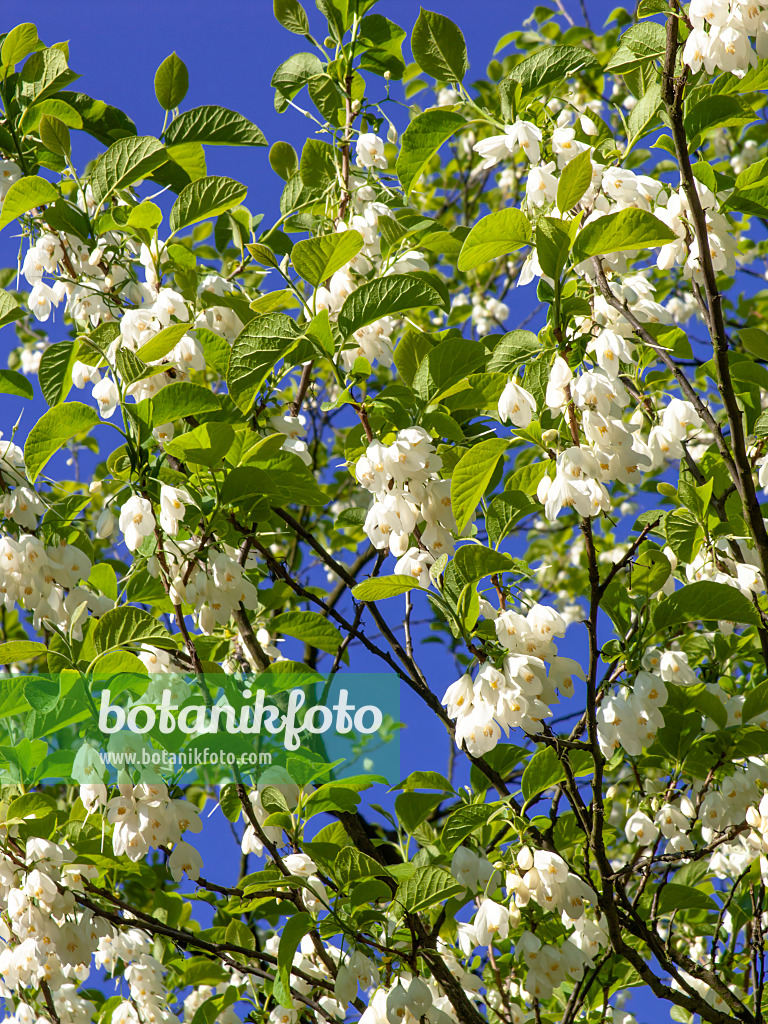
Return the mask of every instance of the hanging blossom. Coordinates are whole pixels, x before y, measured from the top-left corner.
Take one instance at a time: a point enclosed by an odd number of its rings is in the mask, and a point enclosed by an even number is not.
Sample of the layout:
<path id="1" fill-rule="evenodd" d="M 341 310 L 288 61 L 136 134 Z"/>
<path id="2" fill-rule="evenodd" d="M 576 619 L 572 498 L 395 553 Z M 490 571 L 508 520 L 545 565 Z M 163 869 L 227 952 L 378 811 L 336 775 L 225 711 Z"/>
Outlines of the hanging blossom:
<path id="1" fill-rule="evenodd" d="M 510 728 L 519 728 L 531 735 L 541 733 L 545 719 L 552 716 L 550 705 L 558 702 L 557 692 L 568 699 L 574 694 L 573 676 L 584 678 L 583 671 L 575 660 L 558 656 L 554 638 L 565 636 L 566 623 L 552 607 L 536 604 L 524 614 L 521 610 L 507 609 L 497 612 L 488 602 L 482 601 L 480 610 L 486 618 L 494 621 L 497 639 L 508 652 L 499 669 L 489 662 L 483 662 L 474 679 L 466 672 L 447 689 L 442 701 L 450 717 L 456 721 L 455 736 L 458 747 L 464 744 L 472 756 L 481 756 L 493 749 Z"/>
<path id="2" fill-rule="evenodd" d="M 362 486 L 374 495 L 374 501 L 367 513 L 363 529 L 377 550 L 388 550 L 400 558 L 395 572 L 416 577 L 422 587 L 429 587 L 429 565 L 444 552 L 450 554 L 454 551 L 453 535 L 457 531 L 450 500 L 450 481 L 441 480 L 439 474 L 443 460 L 435 453 L 433 441 L 423 428 L 411 427 L 399 431 L 394 441 L 388 446 L 373 440 L 355 466 L 355 477 Z M 414 547 L 410 539 L 419 528 L 421 547 Z"/>

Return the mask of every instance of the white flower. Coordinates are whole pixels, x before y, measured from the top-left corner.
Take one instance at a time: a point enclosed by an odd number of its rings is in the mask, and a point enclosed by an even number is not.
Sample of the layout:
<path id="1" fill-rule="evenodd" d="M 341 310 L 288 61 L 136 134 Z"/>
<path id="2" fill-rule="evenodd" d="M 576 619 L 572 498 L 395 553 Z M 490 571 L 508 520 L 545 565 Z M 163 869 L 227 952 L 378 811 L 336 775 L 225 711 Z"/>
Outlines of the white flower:
<path id="1" fill-rule="evenodd" d="M 660 830 L 651 820 L 646 814 L 641 811 L 636 811 L 628 820 L 625 829 L 626 836 L 630 842 L 635 841 L 639 842 L 641 846 L 648 846 L 654 843 L 658 837 Z"/>
<path id="2" fill-rule="evenodd" d="M 97 382 L 94 386 L 92 393 L 93 398 L 97 401 L 100 415 L 104 418 L 110 418 L 113 414 L 119 400 L 119 395 L 118 390 L 114 382 L 109 377 L 105 377 Z"/>
<path id="3" fill-rule="evenodd" d="M 179 524 L 186 512 L 185 504 L 192 502 L 189 495 L 183 490 L 162 483 L 160 493 L 160 504 L 161 508 L 160 525 L 165 532 L 173 536 L 178 534 Z"/>
<path id="4" fill-rule="evenodd" d="M 452 105 L 460 101 L 460 95 L 455 89 L 448 87 L 444 87 L 437 93 L 437 105 L 442 107 Z"/>
<path id="5" fill-rule="evenodd" d="M 0 201 L 4 200 L 5 197 L 12 184 L 22 176 L 21 168 L 13 161 L 4 159 L 0 161 Z"/>
<path id="6" fill-rule="evenodd" d="M 689 35 L 683 50 L 682 60 L 694 73 L 698 73 L 704 65 L 707 74 L 713 74 L 715 66 L 715 61 L 710 44 L 710 35 L 702 28 L 694 28 Z"/>
<path id="7" fill-rule="evenodd" d="M 156 523 L 149 500 L 138 495 L 134 495 L 122 506 L 119 521 L 120 530 L 124 534 L 126 546 L 133 552 L 140 547 L 144 537 L 149 536 L 153 533 Z"/>
<path id="8" fill-rule="evenodd" d="M 497 903 L 490 899 L 484 899 L 477 913 L 473 922 L 478 944 L 482 946 L 492 945 L 496 939 L 506 939 L 509 932 L 509 910 L 502 905 Z"/>
<path id="9" fill-rule="evenodd" d="M 724 26 L 730 12 L 730 5 L 729 0 L 691 0 L 689 11 L 689 17 L 695 29 L 703 29 L 705 24 L 713 28 L 718 28 Z"/>
<path id="10" fill-rule="evenodd" d="M 384 141 L 373 133 L 364 133 L 358 136 L 356 147 L 356 163 L 358 167 L 369 168 L 374 167 L 385 170 L 389 165 L 384 154 Z"/>
<path id="11" fill-rule="evenodd" d="M 545 398 L 546 404 L 553 415 L 566 407 L 568 399 L 566 392 L 573 377 L 570 367 L 563 357 L 557 356 L 551 368 Z"/>
<path id="12" fill-rule="evenodd" d="M 538 164 L 540 157 L 540 143 L 542 139 L 542 132 L 538 127 L 530 122 L 517 119 L 513 125 L 505 128 L 506 134 L 513 140 L 515 147 L 519 146 L 531 164 Z"/>
<path id="13" fill-rule="evenodd" d="M 537 408 L 535 399 L 528 391 L 514 381 L 508 381 L 499 399 L 498 408 L 499 415 L 502 421 L 510 421 L 515 426 L 522 428 L 528 427 Z"/>
<path id="14" fill-rule="evenodd" d="M 423 552 L 414 547 L 408 549 L 404 555 L 398 560 L 394 568 L 394 574 L 412 577 L 417 580 L 419 587 L 429 590 L 431 579 L 430 581 L 429 569 L 434 560 L 428 552 Z"/>
<path id="15" fill-rule="evenodd" d="M 484 139 L 474 145 L 473 149 L 484 159 L 480 169 L 487 169 L 493 167 L 501 160 L 506 158 L 521 148 L 531 164 L 537 164 L 540 158 L 540 143 L 542 139 L 542 132 L 537 126 L 529 122 L 518 119 L 513 125 L 506 126 L 503 134 Z"/>
<path id="16" fill-rule="evenodd" d="M 54 289 L 41 280 L 38 280 L 33 286 L 30 293 L 28 303 L 30 309 L 38 321 L 45 322 L 49 318 L 52 307 L 57 305 L 62 298 Z"/>
<path id="17" fill-rule="evenodd" d="M 556 166 L 554 162 L 531 167 L 528 176 L 526 184 L 526 195 L 528 202 L 538 207 L 550 204 L 556 200 L 558 181 L 552 173 Z"/>
<path id="18" fill-rule="evenodd" d="M 202 857 L 196 849 L 184 841 L 179 841 L 175 845 L 168 861 L 168 867 L 175 881 L 180 881 L 183 873 L 187 874 L 190 879 L 198 880 L 203 863 Z"/>
<path id="19" fill-rule="evenodd" d="M 97 384 L 101 379 L 99 370 L 97 368 L 84 363 L 78 360 L 74 364 L 72 370 L 72 377 L 73 385 L 81 390 L 87 383 Z"/>

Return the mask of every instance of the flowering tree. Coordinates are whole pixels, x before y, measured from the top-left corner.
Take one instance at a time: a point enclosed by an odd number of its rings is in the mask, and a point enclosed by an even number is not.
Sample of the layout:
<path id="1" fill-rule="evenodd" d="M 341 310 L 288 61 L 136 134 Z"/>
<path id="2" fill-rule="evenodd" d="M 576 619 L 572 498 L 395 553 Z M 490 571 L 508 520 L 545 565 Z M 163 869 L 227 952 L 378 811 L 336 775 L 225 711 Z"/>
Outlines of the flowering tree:
<path id="1" fill-rule="evenodd" d="M 242 114 L 215 105 L 183 110 L 188 69 L 171 53 L 154 79 L 165 122 L 160 138 L 140 136 L 126 113 L 74 90 L 67 44 L 45 45 L 29 23 L 1 37 L 1 228 L 20 234 L 19 267 L 3 273 L 0 315 L 19 335 L 0 392 L 30 402 L 41 391 L 49 410 L 0 443 L 3 787 L 0 869 L 0 991 L 13 1024 L 146 1024 L 365 1019 L 365 1024 L 634 1021 L 620 1006 L 627 989 L 643 985 L 680 1020 L 763 1022 L 768 861 L 768 535 L 759 496 L 768 483 L 768 332 L 763 331 L 767 161 L 763 90 L 768 84 L 768 3 L 759 0 L 641 0 L 634 17 L 619 9 L 605 35 L 539 6 L 525 29 L 504 36 L 484 78 L 469 84 L 465 39 L 450 19 L 422 9 L 410 34 L 411 65 L 402 56 L 406 33 L 368 0 L 318 0 L 310 17 L 297 0 L 274 0 L 276 18 L 306 44 L 273 74 L 276 109 L 305 114 L 312 128 L 300 155 L 284 141 L 271 145 L 268 162 L 285 183 L 278 219 L 268 227 L 245 206 L 246 186 L 206 172 L 206 145 L 265 146 L 261 130 Z M 203 691 L 208 708 L 241 707 L 262 678 L 329 682 L 358 665 L 376 666 L 409 687 L 456 744 L 448 768 L 413 772 L 391 794 L 373 775 L 348 778 L 299 758 L 274 773 L 166 778 L 111 768 L 99 754 L 134 741 L 105 728 L 94 689 L 99 679 L 126 679 L 112 711 L 185 706 Z M 222 877 L 188 840 L 209 801 L 220 840 L 241 845 L 240 877 Z M 70 133 L 84 133 L 102 147 L 86 168 L 74 166 Z M 509 311 L 517 288 L 538 292 L 529 330 Z M 432 661 L 435 638 L 460 677 L 448 687 Z M 209 928 L 192 909 L 201 900 L 209 906 Z"/>

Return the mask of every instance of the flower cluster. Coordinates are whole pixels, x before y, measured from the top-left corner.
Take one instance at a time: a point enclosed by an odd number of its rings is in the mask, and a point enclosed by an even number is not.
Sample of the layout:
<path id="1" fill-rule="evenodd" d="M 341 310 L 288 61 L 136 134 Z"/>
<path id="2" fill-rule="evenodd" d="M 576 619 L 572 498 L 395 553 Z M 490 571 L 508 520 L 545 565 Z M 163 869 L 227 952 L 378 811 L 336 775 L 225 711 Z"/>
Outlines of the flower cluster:
<path id="1" fill-rule="evenodd" d="M 610 758 L 621 745 L 629 755 L 636 756 L 653 743 L 657 732 L 665 724 L 661 709 L 666 703 L 668 694 L 662 677 L 642 670 L 636 677 L 631 690 L 627 687 L 603 699 L 597 711 L 598 739 L 604 756 Z"/>
<path id="2" fill-rule="evenodd" d="M 713 74 L 716 69 L 731 73 L 740 78 L 744 77 L 750 67 L 757 67 L 758 57 L 768 57 L 768 5 L 762 0 L 691 0 L 688 15 L 693 26 L 683 49 L 682 61 L 696 74 L 704 67 L 708 74 Z"/>
<path id="3" fill-rule="evenodd" d="M 456 530 L 450 499 L 450 482 L 439 479 L 442 461 L 435 451 L 432 439 L 422 427 L 411 427 L 400 430 L 390 446 L 374 439 L 355 465 L 355 477 L 362 486 L 375 496 L 365 520 L 364 529 L 374 547 L 401 557 L 396 572 L 411 575 L 418 579 L 421 586 L 429 587 L 429 564 L 442 554 L 453 552 L 453 534 Z M 418 530 L 421 548 L 411 546 L 411 536 Z"/>
<path id="4" fill-rule="evenodd" d="M 187 800 L 171 798 L 164 783 L 121 784 L 118 795 L 108 798 L 106 786 L 100 782 L 81 785 L 81 800 L 89 813 L 102 806 L 106 818 L 113 827 L 112 844 L 116 856 L 127 855 L 133 862 L 142 859 L 152 847 L 173 847 L 167 866 L 177 882 L 185 871 L 190 878 L 197 879 L 202 865 L 202 859 L 197 851 L 181 838 L 184 831 L 201 832 L 202 823 L 196 810 Z"/>
<path id="5" fill-rule="evenodd" d="M 384 276 L 418 270 L 426 270 L 428 265 L 418 251 L 394 252 L 386 258 L 382 257 L 380 219 L 394 217 L 393 210 L 377 197 L 375 170 L 386 170 L 388 166 L 383 140 L 371 132 L 358 135 L 356 146 L 356 166 L 367 173 L 366 179 L 353 174 L 341 186 L 350 193 L 350 217 L 336 222 L 336 232 L 351 230 L 359 232 L 363 239 L 363 247 L 352 260 L 333 274 L 327 284 L 316 289 L 312 305 L 316 312 L 326 309 L 335 322 L 346 299 L 367 279 L 373 276 Z M 394 347 L 393 332 L 396 322 L 393 317 L 384 316 L 354 331 L 351 347 L 344 348 L 341 354 L 341 365 L 349 371 L 360 357 L 372 365 L 377 364 L 386 368 L 392 366 Z"/>
<path id="6" fill-rule="evenodd" d="M 482 664 L 475 678 L 467 672 L 450 686 L 443 697 L 449 716 L 456 721 L 455 735 L 457 746 L 464 744 L 471 755 L 480 756 L 494 748 L 501 738 L 502 730 L 507 734 L 510 728 L 521 728 L 530 735 L 542 732 L 544 719 L 553 715 L 549 705 L 558 702 L 557 691 L 566 698 L 573 695 L 573 675 L 584 677 L 576 660 L 558 656 L 553 637 L 564 637 L 566 624 L 553 608 L 536 604 L 525 614 L 510 608 L 497 613 L 486 601 L 481 609 L 487 618 L 495 619 L 496 638 L 507 651 L 500 670 L 488 661 Z"/>

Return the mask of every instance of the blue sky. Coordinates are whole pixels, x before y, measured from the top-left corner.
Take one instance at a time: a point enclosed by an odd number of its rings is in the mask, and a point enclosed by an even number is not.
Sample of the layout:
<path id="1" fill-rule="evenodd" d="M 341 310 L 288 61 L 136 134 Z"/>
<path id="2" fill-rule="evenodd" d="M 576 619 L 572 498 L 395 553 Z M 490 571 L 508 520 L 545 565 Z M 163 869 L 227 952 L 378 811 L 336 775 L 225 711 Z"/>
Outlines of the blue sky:
<path id="1" fill-rule="evenodd" d="M 58 0 L 39 0 L 33 5 L 4 5 L 4 30 L 23 18 L 33 18 L 45 43 L 70 39 L 70 66 L 83 76 L 73 87 L 125 110 L 136 123 L 140 134 L 160 134 L 164 116 L 155 98 L 153 82 L 156 67 L 174 49 L 190 69 L 190 88 L 183 107 L 212 103 L 234 108 L 258 123 L 270 143 L 283 138 L 301 149 L 309 124 L 295 111 L 276 115 L 269 80 L 278 64 L 305 44 L 303 40 L 286 32 L 273 19 L 270 0 L 230 0 L 213 4 L 196 0 L 134 0 L 121 4 L 106 4 L 101 0 L 79 0 L 67 5 Z M 430 0 L 429 7 L 454 19 L 462 27 L 467 41 L 472 72 L 482 77 L 499 37 L 519 28 L 534 6 L 533 0 Z M 249 186 L 248 206 L 254 213 L 263 212 L 266 225 L 277 219 L 281 182 L 268 165 L 267 149 L 211 148 L 207 151 L 209 171 L 235 177 Z M 402 715 L 407 727 L 403 737 L 403 775 L 417 768 L 445 770 L 450 745 L 442 729 L 429 728 L 413 697 L 403 693 Z M 238 869 L 238 857 L 220 810 L 210 820 L 199 842 L 210 876 L 221 882 Z M 453 663 L 435 643 L 423 648 L 422 664 L 440 692 L 454 677 Z M 410 32 L 420 6 L 415 0 L 381 0 L 377 9 Z M 598 30 L 616 5 L 609 0 L 585 0 L 594 28 Z M 20 411 L 20 400 L 10 399 L 0 405 L 0 428 L 7 436 Z M 533 287 L 515 295 L 515 315 L 521 319 L 536 300 Z M 15 263 L 15 244 L 6 234 L 0 240 L 1 265 Z M 80 164 L 98 153 L 98 143 L 85 137 L 76 150 Z M 6 328 L 0 340 L 0 365 L 14 343 L 13 328 Z M 377 668 L 359 649 L 352 663 L 356 669 Z M 315 32 L 323 31 L 311 0 L 304 0 Z M 575 20 L 580 21 L 578 0 L 563 0 Z M 65 337 L 64 329 L 50 323 L 50 341 Z M 42 413 L 42 400 L 25 414 Z"/>

